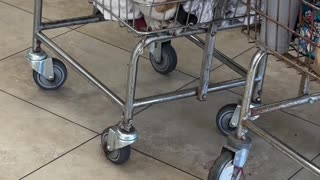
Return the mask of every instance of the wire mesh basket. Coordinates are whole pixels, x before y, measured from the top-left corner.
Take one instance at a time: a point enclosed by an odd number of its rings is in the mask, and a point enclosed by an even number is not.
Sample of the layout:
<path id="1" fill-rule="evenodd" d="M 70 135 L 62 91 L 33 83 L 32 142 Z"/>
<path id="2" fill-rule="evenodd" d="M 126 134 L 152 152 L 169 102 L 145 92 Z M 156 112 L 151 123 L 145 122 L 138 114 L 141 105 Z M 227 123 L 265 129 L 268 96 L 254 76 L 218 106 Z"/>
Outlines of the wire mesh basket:
<path id="1" fill-rule="evenodd" d="M 119 21 L 120 26 L 127 27 L 132 32 L 140 36 L 151 35 L 162 33 L 174 33 L 190 31 L 203 28 L 207 28 L 209 24 L 215 23 L 220 28 L 224 29 L 242 26 L 246 26 L 246 32 L 255 43 L 267 50 L 281 60 L 300 72 L 308 75 L 313 80 L 320 81 L 320 52 L 319 48 L 320 26 L 320 0 L 231 0 L 227 1 L 223 0 L 93 0 L 93 3 L 106 20 Z"/>
<path id="2" fill-rule="evenodd" d="M 241 0 L 232 0 L 228 1 L 220 0 L 93 0 L 93 3 L 98 10 L 103 14 L 106 20 L 119 21 L 121 25 L 125 26 L 137 34 L 142 35 L 147 35 L 161 33 L 168 33 L 183 31 L 193 30 L 201 28 L 207 28 L 210 23 L 217 23 L 218 26 L 226 28 L 243 25 L 247 23 L 247 12 L 245 3 Z"/>
<path id="3" fill-rule="evenodd" d="M 320 43 L 319 39 L 320 35 L 320 1 L 318 0 L 254 0 L 254 4 L 249 0 L 245 3 L 250 11 L 254 11 L 255 21 L 254 25 L 248 26 L 247 25 L 246 32 L 253 41 L 259 46 L 265 49 L 270 53 L 274 55 L 280 60 L 284 62 L 301 73 L 310 77 L 310 79 L 315 81 L 320 82 Z"/>

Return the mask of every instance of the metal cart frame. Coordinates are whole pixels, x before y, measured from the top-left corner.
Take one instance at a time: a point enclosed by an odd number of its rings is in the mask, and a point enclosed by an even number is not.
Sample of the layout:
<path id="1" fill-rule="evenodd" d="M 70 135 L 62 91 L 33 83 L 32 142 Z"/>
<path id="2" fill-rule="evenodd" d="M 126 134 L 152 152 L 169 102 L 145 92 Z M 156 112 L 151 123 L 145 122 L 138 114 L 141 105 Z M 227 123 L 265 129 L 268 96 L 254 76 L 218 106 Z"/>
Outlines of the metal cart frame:
<path id="1" fill-rule="evenodd" d="M 261 114 L 298 106 L 308 104 L 312 104 L 320 100 L 320 92 L 316 93 L 310 94 L 310 84 L 312 80 L 320 82 L 320 75 L 313 72 L 310 66 L 311 62 L 310 53 L 305 59 L 303 63 L 300 59 L 301 55 L 298 51 L 296 57 L 289 53 L 283 54 L 278 52 L 277 46 L 279 42 L 276 40 L 275 48 L 268 44 L 268 41 L 264 42 L 257 35 L 259 29 L 256 25 L 254 28 L 254 35 L 250 34 L 252 31 L 250 27 L 246 28 L 249 35 L 259 48 L 253 57 L 248 71 L 244 94 L 241 105 L 233 106 L 234 110 L 229 126 L 236 129 L 228 135 L 227 145 L 223 147 L 220 155 L 211 168 L 208 179 L 213 180 L 218 179 L 239 180 L 243 173 L 243 169 L 248 158 L 252 143 L 248 134 L 248 130 L 252 131 L 281 152 L 302 166 L 316 175 L 320 176 L 320 167 L 316 165 L 312 162 L 281 141 L 264 130 L 256 126 L 252 121 L 258 119 Z M 266 105 L 261 102 L 261 98 L 265 73 L 267 64 L 268 55 L 272 55 L 289 65 L 289 67 L 294 68 L 301 74 L 300 87 L 298 97 L 281 101 Z M 290 27 L 290 22 L 285 24 L 280 22 L 279 15 L 280 0 L 265 0 L 267 6 L 270 1 L 276 2 L 278 9 L 275 10 L 276 14 L 276 18 L 272 17 L 272 14 L 268 14 L 268 6 L 264 12 L 259 6 L 250 4 L 250 1 L 247 1 L 247 8 L 254 11 L 257 17 L 261 18 L 274 24 L 278 31 L 281 28 L 286 30 L 288 34 L 292 34 L 298 37 L 300 47 L 300 41 L 303 40 L 310 44 L 313 48 L 320 48 L 320 46 L 300 34 Z M 320 13 L 320 8 L 312 4 L 306 0 L 298 0 L 300 12 L 298 16 L 301 24 L 302 18 L 302 6 L 307 6 Z M 220 114 L 227 109 L 222 108 L 218 114 L 217 121 L 222 121 Z M 291 5 L 294 0 L 289 0 L 289 18 L 290 20 Z M 229 104 L 224 107 L 231 107 Z M 254 81 L 258 78 L 259 82 Z M 262 2 L 260 0 L 254 2 Z M 290 35 L 287 36 L 289 40 Z M 267 37 L 267 29 L 266 34 Z"/>
<path id="2" fill-rule="evenodd" d="M 123 111 L 122 121 L 114 126 L 106 129 L 102 134 L 102 143 L 108 144 L 104 149 L 108 157 L 112 152 L 124 150 L 128 154 L 127 148 L 137 140 L 138 135 L 136 130 L 133 125 L 133 112 L 135 108 L 152 104 L 165 102 L 195 96 L 201 101 L 206 100 L 207 94 L 218 91 L 245 85 L 245 78 L 218 83 L 210 85 L 209 80 L 213 56 L 241 75 L 246 76 L 246 70 L 221 52 L 214 48 L 216 33 L 224 28 L 219 28 L 216 23 L 210 22 L 206 28 L 202 28 L 192 29 L 187 26 L 174 29 L 156 31 L 152 32 L 144 32 L 138 31 L 127 23 L 129 22 L 115 16 L 121 24 L 126 26 L 130 31 L 143 38 L 135 47 L 130 58 L 128 68 L 128 78 L 126 92 L 126 98 L 123 100 L 110 89 L 96 78 L 42 32 L 45 30 L 105 21 L 103 15 L 98 13 L 96 8 L 94 8 L 93 15 L 89 16 L 46 22 L 42 22 L 42 12 L 43 0 L 35 0 L 34 13 L 34 19 L 33 42 L 32 48 L 27 55 L 27 59 L 30 63 L 35 73 L 39 75 L 38 77 L 54 81 L 56 75 L 53 68 L 55 60 L 42 50 L 41 45 L 43 44 L 62 59 L 66 63 L 85 79 L 99 90 Z M 151 54 L 159 56 L 156 52 L 161 52 L 161 48 L 158 44 L 178 37 L 185 37 L 197 45 L 204 50 L 201 68 L 200 85 L 196 87 L 169 93 L 162 94 L 145 98 L 135 99 L 136 82 L 138 70 L 139 57 L 148 46 L 152 45 L 156 47 Z M 219 22 L 222 18 L 220 10 L 227 4 L 223 1 L 219 1 L 216 5 L 216 12 L 217 18 L 215 22 Z M 207 33 L 205 41 L 195 35 L 203 33 Z M 169 30 L 176 30 L 183 29 L 183 31 L 178 33 L 168 33 Z M 115 160 L 111 162 L 118 164 L 123 163 L 130 157 L 125 157 L 125 160 L 120 162 Z M 171 3 L 186 2 L 186 0 L 172 1 Z M 256 82 L 260 81 L 261 77 L 257 77 Z M 233 26 L 238 27 L 243 24 Z M 92 2 L 98 3 L 96 0 Z M 57 89 L 57 87 L 51 89 Z"/>
<path id="3" fill-rule="evenodd" d="M 133 125 L 133 112 L 135 108 L 158 103 L 166 102 L 189 97 L 196 96 L 201 101 L 206 100 L 207 94 L 218 91 L 245 85 L 245 92 L 241 106 L 236 107 L 232 118 L 229 125 L 237 128 L 236 133 L 228 137 L 228 143 L 222 150 L 222 155 L 232 160 L 233 172 L 232 179 L 239 179 L 242 173 L 242 169 L 246 162 L 251 146 L 251 141 L 247 135 L 247 129 L 251 130 L 291 158 L 306 168 L 320 175 L 320 170 L 317 166 L 271 135 L 254 125 L 251 121 L 257 119 L 260 114 L 309 103 L 313 103 L 320 100 L 319 92 L 308 96 L 309 84 L 311 78 L 318 78 L 318 76 L 308 70 L 296 64 L 290 64 L 304 73 L 300 91 L 303 96 L 272 104 L 266 105 L 262 105 L 260 99 L 262 92 L 264 78 L 267 62 L 267 53 L 271 52 L 275 55 L 282 55 L 260 44 L 260 48 L 253 57 L 250 68 L 248 72 L 240 65 L 215 48 L 215 37 L 217 32 L 225 29 L 218 26 L 221 21 L 227 20 L 224 16 L 227 1 L 217 0 L 215 7 L 215 16 L 213 22 L 208 22 L 206 27 L 190 28 L 189 25 L 149 32 L 142 32 L 135 29 L 125 20 L 110 12 L 118 20 L 120 24 L 128 28 L 128 30 L 141 37 L 141 41 L 135 47 L 129 60 L 126 96 L 124 100 L 115 94 L 112 90 L 102 83 L 56 44 L 41 32 L 45 30 L 71 26 L 105 21 L 103 15 L 98 13 L 96 8 L 94 8 L 93 15 L 49 22 L 42 22 L 42 5 L 43 0 L 35 0 L 34 17 L 33 45 L 31 50 L 27 53 L 27 58 L 31 65 L 35 73 L 43 77 L 49 81 L 54 81 L 56 75 L 54 70 L 55 62 L 53 58 L 47 55 L 41 48 L 41 44 L 45 45 L 85 79 L 99 90 L 123 111 L 122 121 L 114 126 L 107 128 L 102 134 L 102 143 L 103 149 L 111 162 L 117 164 L 121 164 L 128 160 L 130 153 L 130 145 L 134 143 L 138 137 L 137 132 Z M 198 86 L 193 88 L 137 99 L 135 97 L 136 84 L 138 69 L 139 57 L 145 49 L 151 46 L 150 53 L 158 59 L 161 53 L 161 44 L 175 38 L 181 37 L 185 37 L 204 50 L 200 75 L 200 82 Z M 209 81 L 210 75 L 210 68 L 214 57 L 245 78 L 218 83 L 210 85 Z M 215 164 L 212 168 L 209 175 L 209 179 L 215 176 L 210 176 L 221 168 L 226 168 Z M 251 6 L 249 0 L 247 2 L 247 8 L 254 11 L 258 14 L 263 16 L 263 13 L 258 9 Z M 158 3 L 155 5 L 165 5 L 171 3 L 183 3 L 189 0 L 178 0 L 176 1 Z M 206 33 L 206 39 L 202 40 L 196 34 Z M 243 24 L 237 24 L 228 28 L 233 28 L 243 26 Z M 178 33 L 169 33 L 173 30 L 183 30 Z M 99 4 L 98 0 L 93 0 L 93 3 Z M 152 6 L 155 4 L 147 4 L 146 6 Z M 304 0 L 300 1 L 304 3 L 309 3 Z M 65 69 L 61 65 L 60 69 Z M 276 24 L 281 25 L 275 21 Z M 117 152 L 116 156 L 113 155 Z"/>

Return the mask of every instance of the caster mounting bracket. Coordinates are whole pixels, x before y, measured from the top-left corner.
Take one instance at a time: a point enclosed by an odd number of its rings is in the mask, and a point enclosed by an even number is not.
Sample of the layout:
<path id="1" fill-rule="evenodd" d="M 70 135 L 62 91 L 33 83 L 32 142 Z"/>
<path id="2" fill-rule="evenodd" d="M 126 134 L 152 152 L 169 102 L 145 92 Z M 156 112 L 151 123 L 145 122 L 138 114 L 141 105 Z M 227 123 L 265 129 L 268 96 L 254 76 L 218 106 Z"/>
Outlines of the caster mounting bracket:
<path id="1" fill-rule="evenodd" d="M 110 128 L 109 131 L 107 139 L 108 148 L 107 146 L 108 151 L 111 151 L 125 147 L 132 144 L 136 142 L 138 138 L 138 135 L 136 130 L 132 125 L 132 127 L 129 132 L 123 129 L 118 125 L 117 125 Z"/>
<path id="2" fill-rule="evenodd" d="M 26 57 L 32 68 L 37 72 L 49 80 L 53 80 L 54 78 L 54 74 L 52 58 L 44 51 L 38 52 L 34 52 L 31 50 L 27 52 L 27 57 Z"/>

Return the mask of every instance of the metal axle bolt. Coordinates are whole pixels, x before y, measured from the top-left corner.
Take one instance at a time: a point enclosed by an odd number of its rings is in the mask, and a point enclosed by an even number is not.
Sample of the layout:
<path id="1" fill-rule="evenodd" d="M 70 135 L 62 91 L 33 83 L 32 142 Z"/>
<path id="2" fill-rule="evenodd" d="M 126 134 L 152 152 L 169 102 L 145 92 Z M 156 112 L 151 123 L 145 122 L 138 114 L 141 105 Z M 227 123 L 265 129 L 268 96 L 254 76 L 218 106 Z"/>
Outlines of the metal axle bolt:
<path id="1" fill-rule="evenodd" d="M 231 127 L 236 127 L 236 123 L 234 122 L 232 122 L 230 123 Z"/>
<path id="2" fill-rule="evenodd" d="M 256 102 L 259 103 L 261 102 L 261 98 L 259 96 L 257 99 L 256 97 Z"/>

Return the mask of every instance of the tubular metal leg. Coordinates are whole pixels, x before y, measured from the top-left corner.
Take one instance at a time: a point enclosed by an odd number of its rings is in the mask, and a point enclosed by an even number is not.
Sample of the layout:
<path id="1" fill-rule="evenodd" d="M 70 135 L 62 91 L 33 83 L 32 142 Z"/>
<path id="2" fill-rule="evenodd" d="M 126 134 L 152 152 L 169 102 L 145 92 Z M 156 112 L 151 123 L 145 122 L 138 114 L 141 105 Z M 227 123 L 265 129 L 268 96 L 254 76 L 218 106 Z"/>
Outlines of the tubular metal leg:
<path id="1" fill-rule="evenodd" d="M 210 73 L 212 65 L 213 57 L 215 42 L 215 37 L 217 30 L 217 26 L 213 24 L 211 24 L 207 33 L 206 38 L 206 42 L 203 54 L 203 58 L 202 63 L 200 75 L 200 83 L 198 91 L 198 99 L 202 101 L 207 99 L 206 98 L 208 93 L 208 88 L 210 77 Z"/>
<path id="2" fill-rule="evenodd" d="M 299 96 L 308 95 L 310 92 L 310 86 L 311 84 L 310 79 L 310 75 L 309 75 L 305 73 L 303 73 L 301 77 L 299 91 Z M 309 58 L 306 57 L 304 61 L 305 61 L 306 64 L 309 64 Z"/>
<path id="3" fill-rule="evenodd" d="M 44 51 L 41 48 L 41 41 L 39 40 L 38 39 L 36 34 L 41 32 L 42 24 L 42 16 L 43 0 L 35 0 L 34 3 L 34 21 L 33 32 L 32 49 L 28 52 L 26 57 L 29 63 L 33 69 L 44 77 L 49 80 L 53 80 L 54 78 L 53 62 L 51 57 Z"/>
<path id="4" fill-rule="evenodd" d="M 309 75 L 305 73 L 303 73 L 301 77 L 300 84 L 299 92 L 299 96 L 308 95 L 310 91 L 310 84 L 311 86 L 310 82 L 311 84 L 310 79 L 310 75 Z M 308 64 L 309 58 L 306 57 L 305 59 L 305 63 Z"/>
<path id="5" fill-rule="evenodd" d="M 213 56 L 225 65 L 229 67 L 229 68 L 243 77 L 246 77 L 247 71 L 246 69 L 232 59 L 225 55 L 223 53 L 216 49 L 214 49 L 214 51 Z M 188 35 L 190 36 L 185 36 L 186 38 L 202 49 L 204 49 L 205 45 L 205 41 L 198 37 L 199 36 L 193 35 Z"/>
<path id="6" fill-rule="evenodd" d="M 250 107 L 253 94 L 254 87 L 256 75 L 258 70 L 259 65 L 266 55 L 265 51 L 259 49 L 254 56 L 251 63 L 247 78 L 245 89 L 245 91 L 242 103 L 240 118 L 240 122 L 238 126 L 236 136 L 237 134 L 237 138 L 241 139 L 245 139 L 245 134 L 246 132 L 244 130 L 243 121 L 249 120 L 250 118 Z"/>
<path id="7" fill-rule="evenodd" d="M 254 93 L 254 95 L 252 101 L 256 103 L 261 103 L 261 97 L 263 90 L 264 78 L 266 71 L 268 56 L 269 55 L 265 55 L 263 59 L 261 61 L 258 68 L 257 78 L 261 81 L 257 81 L 259 82 L 255 84 Z"/>
<path id="8" fill-rule="evenodd" d="M 40 48 L 41 42 L 39 40 L 38 41 L 35 34 L 41 31 L 42 18 L 42 14 L 43 0 L 35 0 L 34 3 L 34 22 L 33 37 L 33 41 L 32 48 L 33 52 L 41 52 L 41 46 Z"/>
<path id="9" fill-rule="evenodd" d="M 305 74 L 302 74 L 300 85 L 299 94 L 300 96 L 304 95 L 308 95 L 310 92 L 310 88 L 311 84 L 310 80 L 310 76 L 304 73 Z"/>
<path id="10" fill-rule="evenodd" d="M 301 77 L 299 92 L 299 96 L 308 95 L 310 91 L 310 76 L 304 73 L 303 73 Z"/>
<path id="11" fill-rule="evenodd" d="M 142 55 L 145 45 L 144 41 L 143 40 L 138 43 L 133 52 L 128 66 L 129 66 L 129 70 L 127 84 L 126 100 L 124 108 L 124 120 L 122 123 L 122 128 L 128 131 L 130 131 L 130 130 L 132 126 L 132 120 L 134 107 L 134 103 L 136 86 L 137 73 L 139 56 Z"/>

